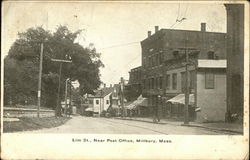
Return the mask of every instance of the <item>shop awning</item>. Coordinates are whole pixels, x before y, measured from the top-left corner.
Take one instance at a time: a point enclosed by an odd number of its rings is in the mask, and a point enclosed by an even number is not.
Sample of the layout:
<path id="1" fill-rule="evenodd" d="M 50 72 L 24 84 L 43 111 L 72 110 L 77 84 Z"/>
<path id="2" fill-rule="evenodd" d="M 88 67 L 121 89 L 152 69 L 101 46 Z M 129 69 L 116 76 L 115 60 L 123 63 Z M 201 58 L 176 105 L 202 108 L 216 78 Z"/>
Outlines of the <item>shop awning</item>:
<path id="1" fill-rule="evenodd" d="M 143 98 L 141 94 L 137 99 L 138 100 L 136 100 L 130 104 L 126 106 L 125 107 L 125 108 L 130 110 L 134 109 L 138 106 L 147 106 L 147 98 Z"/>
<path id="2" fill-rule="evenodd" d="M 167 102 L 169 102 L 175 104 L 185 104 L 185 94 L 180 94 L 166 101 Z M 189 105 L 193 105 L 194 103 L 194 94 L 189 94 Z"/>
<path id="3" fill-rule="evenodd" d="M 94 111 L 93 107 L 89 107 L 84 110 L 86 111 L 92 111 L 93 112 Z"/>
<path id="4" fill-rule="evenodd" d="M 137 100 L 133 102 L 138 106 L 147 106 L 147 98 L 143 98 L 141 94 L 137 99 Z"/>
<path id="5" fill-rule="evenodd" d="M 112 104 L 112 108 L 118 109 L 121 108 L 117 105 Z"/>
<path id="6" fill-rule="evenodd" d="M 136 104 L 134 102 L 132 103 L 127 106 L 125 106 L 125 108 L 131 110 L 136 108 Z"/>

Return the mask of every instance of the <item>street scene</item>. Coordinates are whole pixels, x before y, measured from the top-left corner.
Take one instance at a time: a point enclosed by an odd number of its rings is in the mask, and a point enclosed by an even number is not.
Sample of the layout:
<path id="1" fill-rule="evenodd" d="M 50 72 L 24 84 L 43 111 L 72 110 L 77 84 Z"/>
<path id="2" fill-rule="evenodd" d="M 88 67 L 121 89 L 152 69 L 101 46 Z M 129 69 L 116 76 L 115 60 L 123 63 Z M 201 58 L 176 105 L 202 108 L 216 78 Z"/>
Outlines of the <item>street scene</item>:
<path id="1" fill-rule="evenodd" d="M 187 4 L 183 3 L 159 4 L 153 4 L 154 8 L 146 3 L 131 4 L 115 3 L 107 3 L 105 8 L 103 3 L 72 3 L 72 10 L 66 10 L 58 5 L 54 5 L 54 9 L 48 9 L 50 4 L 44 4 L 40 6 L 31 5 L 36 9 L 44 8 L 43 12 L 35 12 L 31 15 L 21 14 L 15 19 L 5 24 L 12 32 L 5 29 L 4 36 L 9 38 L 4 47 L 3 61 L 4 65 L 3 90 L 3 133 L 54 133 L 97 134 L 194 135 L 243 135 L 244 109 L 244 4 Z M 30 16 L 31 22 L 20 22 L 21 16 Z M 68 11 L 67 16 L 55 15 Z M 16 11 L 9 9 L 8 14 Z"/>
<path id="2" fill-rule="evenodd" d="M 139 119 L 141 118 L 133 119 L 128 119 L 124 120 L 111 118 L 111 119 L 104 118 L 75 116 L 70 120 L 63 125 L 58 127 L 41 129 L 42 130 L 25 131 L 21 133 L 62 133 L 85 134 L 90 134 L 94 133 L 101 134 L 136 134 L 140 135 L 143 134 L 148 135 L 152 134 L 161 135 L 215 135 L 225 135 L 229 134 L 232 135 L 236 135 L 240 133 L 240 128 L 234 130 L 219 128 L 203 127 L 197 126 L 191 127 L 181 126 L 182 122 L 164 121 L 161 123 L 152 123 L 150 119 Z M 82 125 L 87 124 L 89 125 Z M 126 130 L 123 129 L 126 128 Z"/>

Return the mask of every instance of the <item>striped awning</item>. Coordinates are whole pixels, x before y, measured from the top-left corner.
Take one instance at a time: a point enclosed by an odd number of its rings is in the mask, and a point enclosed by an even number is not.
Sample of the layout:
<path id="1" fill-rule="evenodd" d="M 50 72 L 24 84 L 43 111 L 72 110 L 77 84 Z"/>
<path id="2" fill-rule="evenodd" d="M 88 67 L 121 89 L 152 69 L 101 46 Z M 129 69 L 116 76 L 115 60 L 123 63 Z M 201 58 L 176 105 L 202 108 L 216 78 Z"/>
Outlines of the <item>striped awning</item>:
<path id="1" fill-rule="evenodd" d="M 142 97 L 142 95 L 141 95 L 136 99 L 138 100 L 136 100 L 127 106 L 125 106 L 125 108 L 130 110 L 134 109 L 138 106 L 147 106 L 147 98 Z"/>
<path id="2" fill-rule="evenodd" d="M 173 104 L 185 104 L 185 94 L 180 94 L 166 101 L 167 102 L 169 102 Z M 193 105 L 194 103 L 194 94 L 189 94 L 189 105 Z"/>
<path id="3" fill-rule="evenodd" d="M 93 112 L 94 111 L 93 107 L 89 107 L 84 110 L 86 111 L 92 111 Z"/>

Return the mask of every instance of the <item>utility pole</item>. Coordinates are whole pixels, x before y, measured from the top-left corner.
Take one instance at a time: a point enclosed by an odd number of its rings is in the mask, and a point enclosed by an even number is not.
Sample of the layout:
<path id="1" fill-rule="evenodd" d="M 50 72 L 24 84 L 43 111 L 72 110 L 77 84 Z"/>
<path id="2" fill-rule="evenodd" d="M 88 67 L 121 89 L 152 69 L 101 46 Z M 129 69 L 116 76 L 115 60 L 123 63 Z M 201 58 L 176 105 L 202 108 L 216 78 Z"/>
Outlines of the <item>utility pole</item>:
<path id="1" fill-rule="evenodd" d="M 122 76 L 121 78 L 121 83 L 120 81 L 121 85 L 121 100 L 122 114 L 121 114 L 123 118 L 124 116 L 124 80 Z"/>
<path id="2" fill-rule="evenodd" d="M 60 86 L 61 78 L 61 73 L 62 67 L 62 63 L 69 63 L 73 62 L 68 60 L 54 59 L 50 59 L 55 62 L 59 62 L 60 63 L 59 74 L 59 82 L 58 89 L 57 104 L 56 111 L 55 115 L 57 116 L 61 116 L 61 112 L 60 97 L 60 90 L 61 84 Z"/>
<path id="3" fill-rule="evenodd" d="M 67 112 L 67 95 L 68 81 L 70 79 L 66 79 L 65 90 L 65 106 L 64 113 L 66 116 Z"/>
<path id="4" fill-rule="evenodd" d="M 71 92 L 72 94 L 72 87 L 71 89 L 72 86 L 71 79 L 69 80 L 70 84 L 70 88 L 69 92 L 70 96 L 69 99 L 70 97 L 69 102 L 69 108 L 72 109 L 71 106 L 72 96 Z M 71 112 L 70 111 L 70 113 L 71 113 Z"/>
<path id="5" fill-rule="evenodd" d="M 40 112 L 41 98 L 41 84 L 42 74 L 42 70 L 43 56 L 43 43 L 41 43 L 40 59 L 39 74 L 38 89 L 38 102 L 37 115 L 38 119 L 40 116 Z"/>
<path id="6" fill-rule="evenodd" d="M 189 60 L 189 54 L 187 50 L 187 43 L 188 39 L 186 35 L 185 46 L 185 56 L 186 60 L 185 69 L 185 76 L 186 74 L 185 81 L 186 85 L 185 90 L 185 107 L 184 112 L 185 110 L 184 114 L 185 112 L 184 120 L 184 124 L 188 124 L 189 122 L 189 80 L 190 82 L 189 77 L 190 79 L 189 74 L 188 68 Z"/>

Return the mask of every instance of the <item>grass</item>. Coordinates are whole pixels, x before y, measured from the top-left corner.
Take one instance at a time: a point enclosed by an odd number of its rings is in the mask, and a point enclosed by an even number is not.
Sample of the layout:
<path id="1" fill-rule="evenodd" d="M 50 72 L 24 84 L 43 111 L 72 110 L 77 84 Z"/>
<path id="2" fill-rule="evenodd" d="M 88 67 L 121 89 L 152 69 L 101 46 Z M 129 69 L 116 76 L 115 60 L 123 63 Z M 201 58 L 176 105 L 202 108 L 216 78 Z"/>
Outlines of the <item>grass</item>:
<path id="1" fill-rule="evenodd" d="M 4 121 L 3 124 L 3 132 L 13 132 L 22 131 L 35 130 L 39 129 L 56 127 L 61 125 L 68 121 L 71 118 L 67 117 L 43 117 L 39 118 L 35 117 L 23 117 L 18 119 L 20 120 L 18 121 L 12 121 L 14 122 Z"/>

